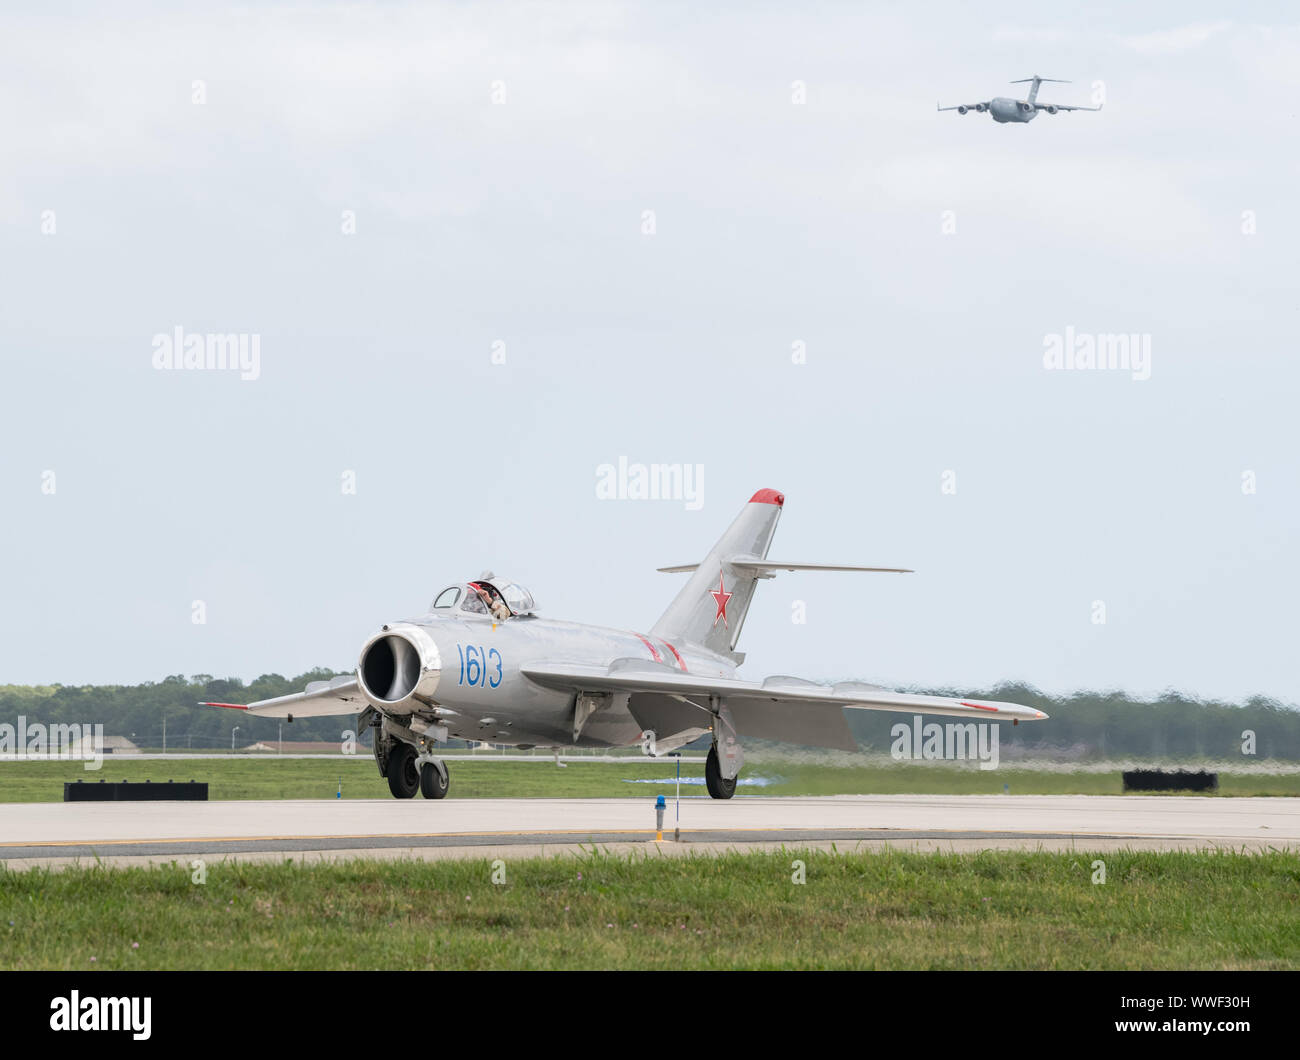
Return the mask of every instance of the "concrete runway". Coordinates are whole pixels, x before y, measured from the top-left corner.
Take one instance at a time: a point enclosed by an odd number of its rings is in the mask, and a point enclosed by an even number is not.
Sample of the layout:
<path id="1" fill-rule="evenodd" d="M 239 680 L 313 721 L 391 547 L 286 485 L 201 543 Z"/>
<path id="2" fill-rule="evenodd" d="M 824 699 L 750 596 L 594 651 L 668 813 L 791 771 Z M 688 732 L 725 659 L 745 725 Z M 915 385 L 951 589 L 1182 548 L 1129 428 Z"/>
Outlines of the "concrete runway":
<path id="1" fill-rule="evenodd" d="M 1283 847 L 1300 850 L 1300 799 L 1163 796 L 883 796 L 739 797 L 724 803 L 697 796 L 681 800 L 681 842 L 671 842 L 675 809 L 670 797 L 665 822 L 667 843 L 655 843 L 653 798 L 587 799 L 318 800 L 104 803 L 33 803 L 0 805 L 0 859 L 13 869 L 36 865 L 59 866 L 92 860 L 117 864 L 144 864 L 194 859 L 317 860 L 350 857 L 518 857 L 589 850 L 592 845 L 618 851 L 634 849 L 661 854 L 791 846 L 854 849 L 891 845 L 926 850 L 1031 849 L 1071 850 L 1228 848 L 1257 850 Z"/>

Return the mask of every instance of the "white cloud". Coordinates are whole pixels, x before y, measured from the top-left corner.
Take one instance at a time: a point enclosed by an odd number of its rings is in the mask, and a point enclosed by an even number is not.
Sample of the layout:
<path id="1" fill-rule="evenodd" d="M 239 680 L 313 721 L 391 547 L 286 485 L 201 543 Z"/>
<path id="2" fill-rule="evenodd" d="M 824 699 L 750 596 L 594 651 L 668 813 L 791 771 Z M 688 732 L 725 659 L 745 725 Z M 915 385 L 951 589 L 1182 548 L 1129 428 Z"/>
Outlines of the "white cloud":
<path id="1" fill-rule="evenodd" d="M 896 157 L 877 169 L 878 186 L 894 210 L 901 203 L 923 207 L 954 200 L 954 173 L 962 174 L 956 186 L 966 209 L 994 218 L 994 224 L 1017 242 L 1035 231 L 1054 231 L 1062 249 L 1092 248 L 1149 260 L 1184 260 L 1190 255 L 1213 255 L 1212 222 L 1200 198 L 1179 180 L 1177 168 L 1134 156 L 1057 155 L 1032 158 L 990 151 L 976 157 L 968 150 L 952 150 L 927 154 Z"/>
<path id="2" fill-rule="evenodd" d="M 1067 39 L 1067 35 L 1063 30 L 1034 28 L 1013 25 L 998 27 L 992 32 L 991 37 L 994 43 L 1046 45 L 1056 45 Z"/>
<path id="3" fill-rule="evenodd" d="M 1170 29 L 1139 35 L 1127 36 L 1120 39 L 1122 45 L 1141 54 L 1172 54 L 1198 48 L 1215 36 L 1230 29 L 1233 23 L 1226 21 L 1196 23 Z"/>

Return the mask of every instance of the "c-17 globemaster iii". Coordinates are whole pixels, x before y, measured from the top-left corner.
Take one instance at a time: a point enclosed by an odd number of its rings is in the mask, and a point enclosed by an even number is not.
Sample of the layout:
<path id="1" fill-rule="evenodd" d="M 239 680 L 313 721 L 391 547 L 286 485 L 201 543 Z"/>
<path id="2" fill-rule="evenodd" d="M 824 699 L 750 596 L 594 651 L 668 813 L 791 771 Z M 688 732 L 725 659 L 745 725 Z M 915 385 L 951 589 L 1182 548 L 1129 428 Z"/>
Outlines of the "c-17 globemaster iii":
<path id="1" fill-rule="evenodd" d="M 711 733 L 705 783 L 713 799 L 731 798 L 743 762 L 742 739 L 762 739 L 856 751 L 845 708 L 934 714 L 1014 722 L 1046 718 L 1044 712 L 1017 704 L 899 693 L 856 681 L 825 685 L 782 675 L 751 683 L 736 676 L 745 656 L 734 650 L 758 582 L 783 571 L 865 571 L 907 574 L 907 570 L 767 559 L 785 498 L 768 488 L 755 493 L 702 562 L 660 569 L 691 576 L 659 620 L 645 634 L 540 617 L 528 590 L 490 573 L 439 591 L 425 615 L 383 625 L 361 648 L 356 674 L 311 684 L 303 692 L 249 704 L 211 704 L 278 719 L 359 714 L 358 727 L 373 728 L 375 759 L 394 796 L 441 798 L 448 792 L 448 771 L 435 746 L 452 738 L 531 748 L 641 746 L 646 755 L 661 756 Z"/>
<path id="2" fill-rule="evenodd" d="M 1020 100 L 998 97 L 988 101 L 945 107 L 936 105 L 938 111 L 954 110 L 963 115 L 973 110 L 979 113 L 988 112 L 996 123 L 1026 123 L 1034 119 L 1041 110 L 1053 115 L 1061 111 L 1100 111 L 1103 106 L 1087 107 L 1037 102 L 1037 93 L 1042 82 L 1069 83 L 1058 79 L 1043 78 L 1035 76 L 1010 83 L 1032 83 L 1026 100 Z"/>

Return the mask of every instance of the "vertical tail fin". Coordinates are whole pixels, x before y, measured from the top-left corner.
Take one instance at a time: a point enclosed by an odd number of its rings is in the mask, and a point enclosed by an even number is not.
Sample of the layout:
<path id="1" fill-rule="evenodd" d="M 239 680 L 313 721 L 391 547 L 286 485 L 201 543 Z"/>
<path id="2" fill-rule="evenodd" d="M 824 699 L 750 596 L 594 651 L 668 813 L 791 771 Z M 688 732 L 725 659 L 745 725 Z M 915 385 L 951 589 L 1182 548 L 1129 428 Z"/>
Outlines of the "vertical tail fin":
<path id="1" fill-rule="evenodd" d="M 784 496 L 775 490 L 765 489 L 755 493 L 703 561 L 695 567 L 689 580 L 652 629 L 653 636 L 688 641 L 720 654 L 736 656 L 734 649 L 761 573 L 738 571 L 728 564 L 731 559 L 764 559 L 767 555 L 784 502 Z"/>

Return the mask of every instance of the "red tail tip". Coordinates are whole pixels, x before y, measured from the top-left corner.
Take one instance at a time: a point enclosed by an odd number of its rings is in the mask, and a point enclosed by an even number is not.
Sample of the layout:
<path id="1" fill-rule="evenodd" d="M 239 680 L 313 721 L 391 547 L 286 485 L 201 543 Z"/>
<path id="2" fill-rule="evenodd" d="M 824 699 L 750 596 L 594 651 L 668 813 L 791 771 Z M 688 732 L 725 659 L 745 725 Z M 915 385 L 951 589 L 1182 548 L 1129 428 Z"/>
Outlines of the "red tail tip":
<path id="1" fill-rule="evenodd" d="M 754 494 L 750 499 L 750 503 L 768 503 L 783 507 L 784 499 L 784 494 L 772 489 L 761 489 Z"/>

